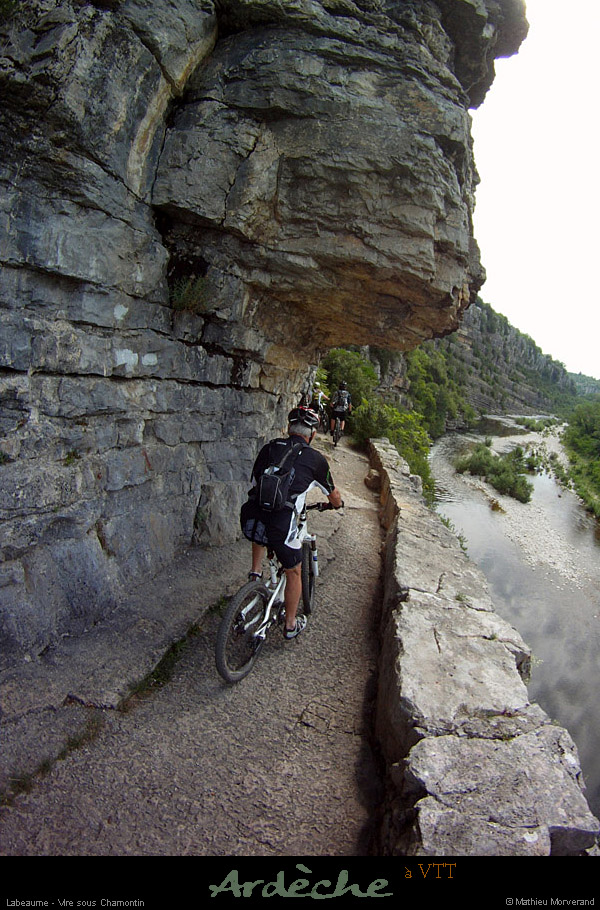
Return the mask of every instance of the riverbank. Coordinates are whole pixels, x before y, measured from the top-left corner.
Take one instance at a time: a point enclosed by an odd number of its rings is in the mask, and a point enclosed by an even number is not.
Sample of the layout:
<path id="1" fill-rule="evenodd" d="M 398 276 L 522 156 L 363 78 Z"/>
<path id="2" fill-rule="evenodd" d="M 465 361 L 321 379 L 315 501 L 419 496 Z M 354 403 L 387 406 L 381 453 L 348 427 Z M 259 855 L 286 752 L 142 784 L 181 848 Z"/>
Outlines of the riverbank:
<path id="1" fill-rule="evenodd" d="M 463 552 L 454 534 L 425 506 L 417 491 L 412 489 L 407 465 L 386 440 L 371 440 L 371 461 L 381 478 L 382 521 L 387 529 L 385 579 L 376 729 L 386 765 L 386 797 L 382 810 L 380 853 L 384 855 L 455 856 L 518 856 L 581 855 L 594 849 L 599 826 L 583 798 L 578 753 L 567 730 L 560 727 L 532 698 L 526 685 L 531 667 L 531 653 L 526 638 L 498 612 L 483 573 Z"/>
<path id="2" fill-rule="evenodd" d="M 592 583 L 587 562 L 587 552 L 583 555 L 567 538 L 562 522 L 557 522 L 547 508 L 548 497 L 553 496 L 561 500 L 561 509 L 571 512 L 579 507 L 580 501 L 575 493 L 563 487 L 548 473 L 537 478 L 529 478 L 543 495 L 536 496 L 528 503 L 522 503 L 510 496 L 501 494 L 480 478 L 471 476 L 466 472 L 461 475 L 455 474 L 451 480 L 446 472 L 443 481 L 455 490 L 463 485 L 488 504 L 497 513 L 497 523 L 502 526 L 504 534 L 522 550 L 523 557 L 533 567 L 547 567 L 557 572 L 566 588 L 583 588 Z M 560 440 L 561 427 L 543 432 L 516 433 L 512 435 L 491 437 L 491 450 L 498 455 L 505 454 L 517 445 L 535 450 L 547 464 L 554 455 L 563 467 L 568 467 L 568 458 Z M 590 516 L 588 524 L 593 529 L 593 520 Z M 587 519 L 582 515 L 582 524 Z"/>
<path id="3" fill-rule="evenodd" d="M 531 502 L 524 504 L 499 493 L 479 478 L 457 474 L 453 466 L 455 456 L 481 437 L 453 434 L 437 441 L 432 451 L 431 466 L 439 491 L 438 512 L 448 520 L 472 559 L 485 574 L 497 611 L 520 632 L 533 654 L 531 677 L 527 687 L 531 695 L 556 722 L 567 728 L 577 744 L 590 807 L 597 815 L 600 810 L 600 711 L 596 694 L 600 685 L 600 572 L 598 523 L 585 510 L 576 494 L 561 487 L 551 474 L 530 477 L 534 486 Z M 500 435 L 501 431 L 491 439 L 493 451 L 500 455 L 516 444 L 524 447 L 530 445 L 565 458 L 557 431 L 549 434 L 519 433 Z"/>

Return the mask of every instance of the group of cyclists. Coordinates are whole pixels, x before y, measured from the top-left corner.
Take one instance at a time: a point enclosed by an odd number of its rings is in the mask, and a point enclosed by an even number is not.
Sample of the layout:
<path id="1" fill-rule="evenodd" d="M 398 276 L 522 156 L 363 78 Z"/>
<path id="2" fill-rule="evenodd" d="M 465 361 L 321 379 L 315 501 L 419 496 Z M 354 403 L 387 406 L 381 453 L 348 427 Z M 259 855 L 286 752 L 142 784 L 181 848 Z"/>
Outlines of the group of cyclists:
<path id="1" fill-rule="evenodd" d="M 345 422 L 352 410 L 352 400 L 345 381 L 340 382 L 338 388 L 330 399 L 321 388 L 320 384 L 317 380 L 313 385 L 312 396 L 304 396 L 301 404 L 309 407 L 319 415 L 320 423 L 323 430 L 327 427 L 327 420 L 324 402 L 329 402 L 330 413 L 329 426 L 329 432 L 333 436 L 336 418 L 340 420 L 342 433 L 345 427 Z"/>

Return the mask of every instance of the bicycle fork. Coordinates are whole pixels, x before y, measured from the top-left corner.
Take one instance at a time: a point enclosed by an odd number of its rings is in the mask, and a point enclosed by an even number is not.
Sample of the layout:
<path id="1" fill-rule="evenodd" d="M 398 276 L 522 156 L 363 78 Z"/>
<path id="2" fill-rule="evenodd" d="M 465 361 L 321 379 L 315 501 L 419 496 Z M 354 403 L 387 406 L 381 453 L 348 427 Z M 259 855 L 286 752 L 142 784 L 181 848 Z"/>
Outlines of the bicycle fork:
<path id="1" fill-rule="evenodd" d="M 318 559 L 318 554 L 316 536 L 314 535 L 307 534 L 306 538 L 310 543 L 310 547 L 312 560 L 311 565 L 312 569 L 312 573 L 316 578 L 319 574 Z"/>

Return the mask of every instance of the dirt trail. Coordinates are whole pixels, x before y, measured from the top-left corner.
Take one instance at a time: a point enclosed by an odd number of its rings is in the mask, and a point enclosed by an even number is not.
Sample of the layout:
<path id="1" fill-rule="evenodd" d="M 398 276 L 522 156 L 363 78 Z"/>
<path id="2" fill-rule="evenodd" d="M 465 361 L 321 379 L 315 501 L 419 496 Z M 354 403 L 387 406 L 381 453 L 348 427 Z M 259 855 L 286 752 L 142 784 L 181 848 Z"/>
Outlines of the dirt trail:
<path id="1" fill-rule="evenodd" d="M 218 615 L 207 612 L 196 635 L 188 640 L 170 681 L 161 688 L 132 701 L 128 712 L 103 709 L 101 730 L 93 740 L 54 764 L 49 773 L 37 779 L 31 791 L 17 796 L 0 814 L 0 850 L 3 855 L 41 855 L 367 856 L 373 807 L 379 798 L 379 782 L 369 743 L 369 727 L 376 680 L 376 657 L 373 629 L 379 603 L 381 533 L 378 521 L 376 497 L 363 485 L 368 462 L 343 442 L 336 450 L 322 436 L 317 443 L 330 459 L 333 475 L 345 498 L 345 513 L 313 513 L 311 527 L 319 533 L 321 574 L 317 584 L 317 606 L 305 632 L 294 642 L 285 643 L 278 632 L 268 641 L 251 675 L 235 687 L 226 685 L 215 672 L 213 654 Z"/>

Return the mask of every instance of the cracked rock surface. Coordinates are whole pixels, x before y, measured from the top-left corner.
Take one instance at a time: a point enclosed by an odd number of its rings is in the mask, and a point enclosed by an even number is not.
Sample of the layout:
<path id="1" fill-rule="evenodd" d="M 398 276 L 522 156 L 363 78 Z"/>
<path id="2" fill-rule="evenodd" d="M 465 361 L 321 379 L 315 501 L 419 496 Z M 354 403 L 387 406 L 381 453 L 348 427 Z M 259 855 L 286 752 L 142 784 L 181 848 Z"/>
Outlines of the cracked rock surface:
<path id="1" fill-rule="evenodd" d="M 319 356 L 332 346 L 377 344 L 405 350 L 456 327 L 484 278 L 472 224 L 476 175 L 469 108 L 480 104 L 493 78 L 495 56 L 516 53 L 527 31 L 524 0 L 91 0 L 5 0 L 16 18 L 0 16 L 0 468 L 0 662 L 37 657 L 62 638 L 104 620 L 143 578 L 164 570 L 190 541 L 214 547 L 232 543 L 230 516 L 240 509 L 251 465 L 248 450 L 280 432 L 290 409 L 310 385 Z"/>

